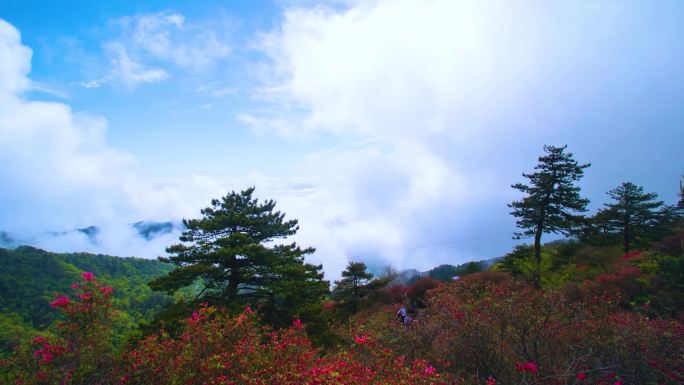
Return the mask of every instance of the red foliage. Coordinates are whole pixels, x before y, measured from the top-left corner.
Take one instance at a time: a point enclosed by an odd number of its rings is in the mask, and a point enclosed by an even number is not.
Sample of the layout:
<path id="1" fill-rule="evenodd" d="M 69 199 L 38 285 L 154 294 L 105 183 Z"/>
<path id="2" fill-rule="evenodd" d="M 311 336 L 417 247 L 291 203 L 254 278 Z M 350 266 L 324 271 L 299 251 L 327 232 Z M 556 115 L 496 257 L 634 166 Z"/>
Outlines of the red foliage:
<path id="1" fill-rule="evenodd" d="M 187 318 L 179 335 L 174 337 L 163 331 L 145 337 L 115 357 L 111 351 L 109 325 L 112 289 L 97 282 L 93 276 L 84 274 L 80 283 L 74 286 L 74 297 L 57 296 L 52 305 L 64 313 L 65 320 L 57 324 L 52 335 L 35 337 L 22 355 L 18 354 L 2 365 L 0 379 L 9 384 L 87 384 L 130 385 L 144 384 L 257 385 L 375 385 L 520 384 L 553 385 L 585 383 L 606 385 L 625 384 L 679 384 L 684 382 L 684 327 L 677 321 L 648 319 L 642 314 L 626 312 L 618 306 L 619 297 L 606 290 L 571 300 L 562 293 L 537 290 L 506 275 L 488 273 L 471 275 L 459 281 L 429 289 L 433 284 L 426 279 L 412 291 L 425 297 L 427 307 L 417 313 L 417 322 L 408 327 L 397 325 L 394 304 L 366 316 L 364 322 L 352 322 L 339 332 L 344 343 L 336 350 L 324 351 L 314 348 L 306 333 L 306 325 L 297 318 L 287 329 L 275 330 L 262 326 L 257 313 L 248 308 L 235 317 L 204 304 Z M 641 273 L 625 265 L 616 273 L 604 277 L 591 288 L 621 287 Z"/>
<path id="2" fill-rule="evenodd" d="M 346 351 L 325 355 L 313 347 L 306 336 L 304 324 L 297 319 L 290 328 L 278 331 L 272 331 L 259 326 L 257 316 L 253 313 L 245 313 L 233 318 L 219 313 L 213 307 L 203 307 L 196 314 L 186 321 L 186 328 L 179 338 L 171 338 L 166 332 L 147 337 L 135 348 L 125 354 L 118 376 L 119 384 L 180 383 L 249 385 L 328 384 L 451 384 L 450 377 L 439 374 L 436 369 L 422 359 L 407 363 L 405 359 L 378 345 L 370 335 L 357 335 L 354 342 Z"/>
<path id="3" fill-rule="evenodd" d="M 624 254 L 620 259 L 620 261 L 625 261 L 635 259 L 640 257 L 643 255 L 643 251 L 637 250 L 638 251 L 634 251 Z"/>
<path id="4" fill-rule="evenodd" d="M 34 337 L 30 344 L 5 363 L 10 380 L 16 384 L 95 384 L 108 375 L 112 366 L 110 319 L 112 314 L 111 303 L 112 288 L 97 282 L 93 274 L 86 272 L 81 275 L 82 281 L 71 286 L 74 291 L 74 299 L 64 295 L 57 296 L 50 305 L 64 313 L 65 319 L 54 324 L 52 335 Z"/>
<path id="5" fill-rule="evenodd" d="M 407 294 L 407 288 L 403 285 L 396 284 L 387 287 L 383 289 L 388 299 L 387 303 L 401 303 Z"/>
<path id="6" fill-rule="evenodd" d="M 619 381 L 629 384 L 653 383 L 668 384 L 681 384 L 684 365 L 684 336 L 681 323 L 671 320 L 650 320 L 640 314 L 623 311 L 619 306 L 619 294 L 613 295 L 610 290 L 584 296 L 581 300 L 571 300 L 560 293 L 537 290 L 522 282 L 498 276 L 495 282 L 474 275 L 440 287 L 428 299 L 428 306 L 418 317 L 419 322 L 410 328 L 386 328 L 390 314 L 376 314 L 377 320 L 368 318 L 362 328 L 355 328 L 373 336 L 376 342 L 400 352 L 411 358 L 422 358 L 435 363 L 438 370 L 467 378 L 474 376 L 479 383 L 524 384 L 573 384 L 579 382 L 598 384 L 612 384 Z M 615 276 L 625 282 L 632 280 L 640 272 L 626 268 Z"/>
<path id="7" fill-rule="evenodd" d="M 406 294 L 411 301 L 416 304 L 423 304 L 428 292 L 440 286 L 443 283 L 431 277 L 423 277 L 414 283 L 407 289 Z"/>

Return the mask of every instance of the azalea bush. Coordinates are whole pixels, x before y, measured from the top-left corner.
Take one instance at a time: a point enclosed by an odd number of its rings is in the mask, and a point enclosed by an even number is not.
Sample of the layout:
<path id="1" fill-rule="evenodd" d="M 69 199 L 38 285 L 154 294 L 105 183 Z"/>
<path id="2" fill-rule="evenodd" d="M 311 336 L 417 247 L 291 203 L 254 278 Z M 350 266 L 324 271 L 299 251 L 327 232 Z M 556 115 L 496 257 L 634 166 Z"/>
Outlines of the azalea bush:
<path id="1" fill-rule="evenodd" d="M 361 329 L 379 339 L 382 346 L 389 346 L 409 358 L 429 360 L 442 372 L 488 384 L 679 384 L 684 380 L 684 343 L 681 323 L 673 320 L 648 319 L 645 313 L 627 312 L 620 307 L 620 290 L 606 290 L 601 294 L 572 300 L 560 292 L 543 292 L 503 274 L 486 273 L 467 277 L 461 281 L 440 286 L 428 295 L 428 307 L 419 313 L 416 321 L 409 327 L 386 327 L 394 320 L 391 308 L 360 321 L 353 329 Z M 350 335 L 358 332 L 351 329 Z"/>
<path id="2" fill-rule="evenodd" d="M 111 306 L 112 288 L 97 281 L 92 273 L 84 271 L 81 275 L 81 281 L 72 285 L 72 296 L 56 295 L 50 306 L 59 310 L 63 317 L 55 323 L 48 334 L 38 336 L 20 348 L 14 356 L 3 363 L 5 373 L 3 379 L 6 383 L 23 384 L 97 384 L 106 383 L 113 363 L 111 326 L 114 313 Z"/>
<path id="3" fill-rule="evenodd" d="M 119 384 L 230 384 L 234 385 L 343 384 L 351 385 L 372 384 L 451 384 L 458 383 L 448 375 L 439 374 L 436 369 L 424 360 L 409 361 L 378 344 L 374 337 L 367 335 L 358 335 L 344 349 L 326 354 L 313 347 L 306 333 L 304 324 L 297 319 L 289 328 L 275 331 L 261 325 L 257 315 L 249 308 L 237 317 L 231 317 L 213 307 L 202 307 L 187 320 L 183 332 L 177 339 L 163 332 L 148 337 L 124 355 L 117 376 Z"/>
<path id="4" fill-rule="evenodd" d="M 379 344 L 379 339 L 361 333 L 337 350 L 324 352 L 314 347 L 306 332 L 306 326 L 298 319 L 289 327 L 276 331 L 264 325 L 257 314 L 248 307 L 240 315 L 232 316 L 224 310 L 204 305 L 183 321 L 183 328 L 176 337 L 162 330 L 132 343 L 118 355 L 112 353 L 111 321 L 112 317 L 111 300 L 112 289 L 96 281 L 92 273 L 83 273 L 81 282 L 74 284 L 72 295 L 56 295 L 51 305 L 62 312 L 63 317 L 48 335 L 41 335 L 28 343 L 11 358 L 1 363 L 3 384 L 103 384 L 113 385 L 136 384 L 218 384 L 244 385 L 333 384 L 360 385 L 364 384 L 441 385 L 464 383 L 448 374 L 441 374 L 424 359 L 410 360 Z"/>
<path id="5" fill-rule="evenodd" d="M 2 384 L 65 384 L 140 385 L 144 384 L 257 385 L 386 385 L 509 384 L 513 385 L 570 384 L 617 385 L 638 384 L 679 384 L 684 382 L 684 338 L 682 324 L 676 320 L 654 318 L 645 303 L 640 305 L 643 311 L 626 311 L 623 296 L 630 288 L 626 281 L 640 279 L 641 275 L 617 270 L 615 274 L 577 287 L 581 295 L 568 295 L 573 290 L 541 291 L 507 274 L 494 272 L 474 274 L 460 280 L 420 291 L 426 307 L 418 310 L 414 321 L 406 326 L 395 317 L 399 304 L 376 306 L 337 326 L 339 345 L 321 350 L 310 341 L 306 324 L 297 319 L 287 328 L 273 329 L 260 320 L 260 314 L 248 307 L 238 314 L 204 304 L 182 321 L 180 329 L 174 334 L 159 330 L 131 343 L 119 353 L 113 353 L 111 325 L 115 314 L 111 306 L 112 289 L 99 283 L 91 273 L 83 273 L 70 295 L 56 295 L 51 305 L 63 315 L 50 331 L 29 341 L 10 358 L 0 363 L 0 379 Z"/>

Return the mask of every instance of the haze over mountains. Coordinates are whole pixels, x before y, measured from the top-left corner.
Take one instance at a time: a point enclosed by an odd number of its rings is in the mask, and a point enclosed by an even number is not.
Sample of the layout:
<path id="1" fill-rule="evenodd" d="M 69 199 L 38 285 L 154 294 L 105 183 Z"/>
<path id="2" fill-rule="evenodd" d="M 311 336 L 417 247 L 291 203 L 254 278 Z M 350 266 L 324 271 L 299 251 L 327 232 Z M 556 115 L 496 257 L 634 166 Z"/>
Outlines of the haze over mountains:
<path id="1" fill-rule="evenodd" d="M 80 228 L 65 230 L 53 230 L 32 234 L 19 234 L 0 230 L 0 247 L 13 249 L 23 245 L 47 248 L 51 250 L 64 251 L 67 246 L 75 241 L 87 251 L 94 251 L 107 244 L 113 238 L 118 238 L 116 232 L 123 234 L 142 244 L 148 243 L 157 246 L 158 242 L 168 242 L 177 238 L 184 227 L 181 221 L 150 221 L 142 220 L 129 224 L 123 228 L 93 225 Z M 157 255 L 139 255 L 143 257 L 154 257 Z"/>

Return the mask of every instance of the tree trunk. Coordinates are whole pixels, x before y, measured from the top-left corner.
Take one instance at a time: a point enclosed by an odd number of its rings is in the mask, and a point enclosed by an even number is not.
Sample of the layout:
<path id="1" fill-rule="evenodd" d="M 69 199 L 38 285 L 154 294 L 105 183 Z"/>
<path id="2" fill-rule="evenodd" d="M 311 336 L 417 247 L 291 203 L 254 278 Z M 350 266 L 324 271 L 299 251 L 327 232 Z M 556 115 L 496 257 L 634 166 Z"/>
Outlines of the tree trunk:
<path id="1" fill-rule="evenodd" d="M 629 236 L 630 238 L 629 232 L 629 228 L 625 226 L 624 233 L 623 246 L 625 255 L 626 254 L 629 253 L 630 249 L 630 243 Z"/>
<path id="2" fill-rule="evenodd" d="M 623 222 L 624 229 L 623 234 L 623 244 L 624 252 L 625 254 L 629 253 L 630 247 L 630 235 L 629 220 L 626 216 Z"/>
<path id="3" fill-rule="evenodd" d="M 229 278 L 228 287 L 228 293 L 229 299 L 235 299 L 237 296 L 238 287 L 240 280 L 240 274 L 237 257 L 232 255 L 231 263 L 230 267 L 231 271 Z"/>
<path id="4" fill-rule="evenodd" d="M 549 203 L 551 196 L 551 192 L 549 191 L 543 200 L 541 205 L 535 232 L 534 247 L 535 270 L 533 274 L 533 284 L 536 289 L 541 289 L 541 237 L 542 237 L 545 219 L 545 210 Z M 552 182 L 551 186 L 555 185 L 556 175 L 554 170 Z"/>
<path id="5" fill-rule="evenodd" d="M 541 279 L 540 275 L 541 269 L 541 245 L 542 229 L 542 225 L 538 225 L 535 233 L 534 244 L 534 255 L 535 269 L 533 273 L 533 283 L 534 287 L 540 289 L 541 287 Z"/>
<path id="6" fill-rule="evenodd" d="M 352 298 L 352 310 L 354 314 L 356 314 L 358 310 L 358 303 L 357 305 L 358 297 L 358 284 L 355 278 L 353 285 Z"/>

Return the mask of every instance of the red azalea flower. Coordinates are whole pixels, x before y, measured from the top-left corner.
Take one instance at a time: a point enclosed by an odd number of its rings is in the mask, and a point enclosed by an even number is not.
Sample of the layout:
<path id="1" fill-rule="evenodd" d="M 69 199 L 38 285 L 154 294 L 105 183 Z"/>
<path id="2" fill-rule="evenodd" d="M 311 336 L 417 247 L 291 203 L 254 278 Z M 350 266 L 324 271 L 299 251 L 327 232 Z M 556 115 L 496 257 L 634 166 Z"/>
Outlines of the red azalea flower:
<path id="1" fill-rule="evenodd" d="M 54 308 L 61 307 L 66 307 L 70 302 L 70 301 L 69 297 L 63 295 L 53 300 L 50 304 L 50 306 Z"/>
<path id="2" fill-rule="evenodd" d="M 515 368 L 516 371 L 520 372 L 524 372 L 526 371 L 535 374 L 538 372 L 538 367 L 535 363 L 530 361 L 525 363 L 520 362 L 516 363 Z"/>
<path id="3" fill-rule="evenodd" d="M 429 366 L 425 369 L 424 374 L 427 376 L 434 375 L 435 373 L 435 369 L 433 368 L 435 367 Z"/>
<path id="4" fill-rule="evenodd" d="M 84 281 L 91 282 L 95 280 L 94 274 L 91 272 L 83 272 L 82 274 L 81 272 L 81 277 Z"/>
<path id="5" fill-rule="evenodd" d="M 45 342 L 45 337 L 41 336 L 37 336 L 33 339 L 32 343 L 35 344 L 40 344 L 44 342 Z"/>
<path id="6" fill-rule="evenodd" d="M 113 292 L 113 288 L 108 286 L 105 286 L 100 289 L 100 290 L 102 294 L 107 295 L 111 295 Z"/>
<path id="7" fill-rule="evenodd" d="M 80 298 L 82 301 L 86 301 L 91 299 L 92 295 L 91 293 L 77 293 L 76 296 Z"/>

